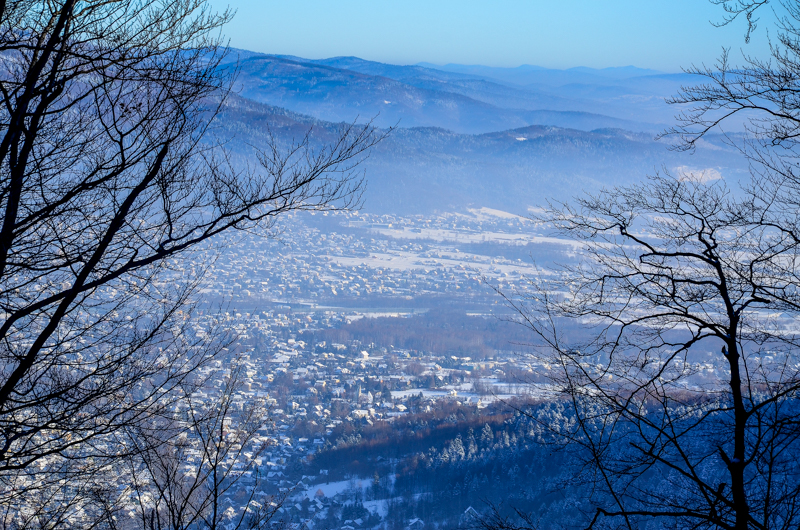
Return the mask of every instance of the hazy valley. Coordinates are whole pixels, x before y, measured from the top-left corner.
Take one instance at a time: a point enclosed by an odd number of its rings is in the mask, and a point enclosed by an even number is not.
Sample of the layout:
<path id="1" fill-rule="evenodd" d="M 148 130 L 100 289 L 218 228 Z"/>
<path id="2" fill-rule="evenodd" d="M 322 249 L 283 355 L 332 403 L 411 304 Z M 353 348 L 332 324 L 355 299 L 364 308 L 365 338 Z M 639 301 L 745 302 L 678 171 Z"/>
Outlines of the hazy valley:
<path id="1" fill-rule="evenodd" d="M 607 530 L 790 530 L 800 526 L 800 103 L 800 4 L 757 0 L 710 1 L 723 18 L 712 24 L 756 52 L 707 66 L 709 43 L 695 24 L 701 12 L 668 3 L 500 3 L 258 2 L 194 0 L 84 2 L 32 0 L 0 3 L 0 530 Z M 461 57 L 463 63 L 661 64 L 667 71 L 632 66 L 554 69 L 527 64 L 511 68 L 473 64 L 392 64 L 343 55 L 358 52 L 399 61 Z M 227 47 L 242 46 L 317 56 L 274 55 Z M 760 24 L 768 26 L 769 45 L 757 44 Z M 696 57 L 702 71 L 676 73 Z M 767 4 L 782 16 L 760 18 Z"/>
<path id="2" fill-rule="evenodd" d="M 472 525 L 494 504 L 507 515 L 513 508 L 536 511 L 541 527 L 562 526 L 566 509 L 587 493 L 575 478 L 581 473 L 567 451 L 548 447 L 537 414 L 570 424 L 569 413 L 556 404 L 548 368 L 531 355 L 531 335 L 524 327 L 508 321 L 514 314 L 499 295 L 532 295 L 534 283 L 561 280 L 562 266 L 575 264 L 587 246 L 555 235 L 549 226 L 530 219 L 549 200 L 566 200 L 578 194 L 639 182 L 655 172 L 734 181 L 747 175 L 747 168 L 721 135 L 710 135 L 694 153 L 672 151 L 669 139 L 655 140 L 675 110 L 662 102 L 688 78 L 633 68 L 553 71 L 534 67 L 498 69 L 452 65 L 395 66 L 346 57 L 312 61 L 239 52 L 238 94 L 229 99 L 217 124 L 219 137 L 228 138 L 243 167 L 270 134 L 287 144 L 311 130 L 311 145 L 330 142 L 343 122 L 372 120 L 378 128 L 395 127 L 362 164 L 367 179 L 361 212 L 347 214 L 309 213 L 287 216 L 275 227 L 275 240 L 248 237 L 231 240 L 210 271 L 202 292 L 209 309 L 222 300 L 227 309 L 224 327 L 241 335 L 236 347 L 253 373 L 248 395 L 269 395 L 276 431 L 266 435 L 273 445 L 262 462 L 265 492 L 287 496 L 279 512 L 293 521 L 320 528 L 454 528 Z M 726 373 L 708 351 L 693 351 L 687 368 L 695 374 L 686 388 L 714 387 Z M 572 327 L 573 339 L 587 334 L 590 328 Z"/>

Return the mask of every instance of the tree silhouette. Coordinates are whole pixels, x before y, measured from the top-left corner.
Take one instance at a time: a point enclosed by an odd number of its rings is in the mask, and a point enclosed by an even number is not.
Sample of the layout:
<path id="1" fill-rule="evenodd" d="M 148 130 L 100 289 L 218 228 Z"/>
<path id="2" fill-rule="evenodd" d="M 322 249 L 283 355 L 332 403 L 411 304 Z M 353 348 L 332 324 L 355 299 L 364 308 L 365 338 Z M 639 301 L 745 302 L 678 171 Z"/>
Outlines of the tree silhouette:
<path id="1" fill-rule="evenodd" d="M 742 528 L 784 528 L 797 524 L 796 498 L 800 473 L 795 457 L 800 449 L 796 395 L 800 387 L 796 334 L 790 326 L 799 309 L 798 243 L 780 230 L 761 224 L 763 212 L 751 198 L 737 199 L 721 184 L 658 176 L 639 186 L 612 189 L 551 211 L 546 217 L 561 233 L 587 243 L 580 265 L 564 267 L 559 281 L 536 284 L 535 294 L 507 298 L 540 341 L 542 360 L 551 367 L 551 377 L 571 407 L 573 421 L 547 426 L 558 440 L 578 446 L 601 490 L 592 524 L 639 524 L 645 518 L 660 517 L 699 527 Z M 589 332 L 584 340 L 563 331 L 563 322 L 581 321 Z"/>
<path id="2" fill-rule="evenodd" d="M 537 281 L 534 295 L 507 296 L 525 325 L 537 335 L 543 356 L 571 411 L 568 423 L 549 427 L 554 437 L 578 449 L 588 467 L 579 477 L 599 487 L 587 525 L 636 527 L 654 518 L 666 525 L 744 529 L 790 528 L 798 525 L 798 436 L 798 337 L 794 324 L 800 307 L 798 265 L 800 183 L 797 172 L 798 124 L 797 86 L 800 73 L 800 7 L 797 3 L 762 0 L 711 0 L 724 8 L 723 26 L 742 18 L 747 22 L 746 41 L 756 29 L 760 11 L 771 5 L 777 21 L 769 59 L 744 55 L 742 66 L 732 66 L 727 49 L 717 65 L 686 70 L 702 79 L 669 101 L 682 106 L 677 125 L 663 135 L 678 138 L 677 149 L 691 150 L 710 133 L 734 131 L 725 137 L 751 162 L 752 178 L 739 189 L 701 174 L 658 175 L 639 185 L 612 189 L 552 207 L 540 219 L 564 235 L 586 243 L 579 266 L 562 268 L 561 281 Z M 587 330 L 588 339 L 577 338 L 575 329 Z"/>
<path id="3" fill-rule="evenodd" d="M 194 292 L 213 253 L 212 243 L 227 231 L 254 230 L 266 233 L 276 217 L 293 210 L 347 208 L 358 204 L 362 182 L 356 164 L 381 137 L 370 126 L 345 125 L 322 145 L 309 134 L 295 142 L 273 141 L 256 149 L 258 164 L 246 171 L 232 162 L 222 139 L 213 135 L 214 118 L 226 106 L 233 77 L 219 66 L 227 51 L 216 34 L 231 13 L 214 14 L 203 0 L 113 0 L 101 2 L 26 0 L 0 3 L 0 345 L 0 505 L 9 507 L 3 517 L 22 526 L 22 513 L 35 514 L 24 520 L 67 517 L 63 510 L 44 515 L 44 507 L 71 506 L 96 494 L 98 481 L 86 478 L 130 451 L 118 438 L 119 431 L 164 415 L 181 393 L 191 392 L 194 371 L 232 338 L 197 339 L 188 329 Z"/>

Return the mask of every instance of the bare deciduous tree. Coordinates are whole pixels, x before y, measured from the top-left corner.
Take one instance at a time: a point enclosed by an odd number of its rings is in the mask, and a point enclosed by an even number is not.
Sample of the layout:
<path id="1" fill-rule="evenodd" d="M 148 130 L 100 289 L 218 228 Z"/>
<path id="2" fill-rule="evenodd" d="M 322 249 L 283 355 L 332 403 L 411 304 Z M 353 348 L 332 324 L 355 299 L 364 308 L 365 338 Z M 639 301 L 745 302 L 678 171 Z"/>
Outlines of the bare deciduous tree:
<path id="1" fill-rule="evenodd" d="M 126 476 L 132 477 L 128 487 L 121 492 L 125 498 L 111 504 L 115 506 L 134 506 L 136 513 L 128 522 L 149 530 L 202 528 L 215 529 L 219 527 L 257 529 L 265 528 L 272 520 L 283 501 L 260 490 L 259 461 L 270 440 L 267 436 L 259 436 L 258 431 L 268 426 L 268 408 L 258 400 L 244 400 L 238 394 L 245 379 L 242 365 L 234 360 L 219 395 L 198 404 L 189 395 L 176 404 L 174 417 L 134 425 L 126 434 L 129 443 L 138 449 L 127 461 Z M 241 506 L 224 505 L 225 498 L 235 498 L 232 493 L 239 493 Z"/>
<path id="2" fill-rule="evenodd" d="M 547 218 L 563 234 L 588 243 L 580 265 L 564 267 L 558 281 L 539 283 L 533 296 L 509 299 L 532 331 L 544 342 L 543 356 L 572 411 L 575 426 L 557 431 L 560 439 L 579 446 L 602 492 L 590 524 L 635 527 L 648 518 L 670 519 L 668 525 L 728 528 L 790 528 L 798 524 L 800 428 L 796 398 L 800 385 L 798 341 L 793 322 L 800 308 L 799 244 L 780 230 L 759 223 L 764 213 L 751 199 L 735 199 L 723 184 L 659 176 L 642 185 L 610 190 L 549 211 Z M 586 329 L 586 340 L 563 334 L 563 321 L 579 322 Z"/>
<path id="3" fill-rule="evenodd" d="M 267 230 L 276 217 L 291 210 L 346 208 L 358 203 L 362 181 L 356 167 L 369 148 L 382 138 L 369 126 L 342 126 L 331 142 L 319 146 L 307 138 L 289 146 L 261 145 L 256 171 L 235 170 L 219 139 L 210 134 L 210 125 L 225 104 L 232 77 L 218 66 L 226 52 L 216 33 L 230 15 L 212 13 L 204 0 L 25 1 L 0 3 L 0 371 L 0 500 L 7 525 L 43 525 L 42 520 L 65 517 L 69 497 L 86 499 L 100 494 L 86 478 L 131 448 L 113 441 L 122 429 L 163 416 L 193 379 L 192 372 L 213 353 L 214 346 L 183 332 L 211 241 L 228 230 Z M 57 503 L 46 501 L 54 495 L 63 496 Z"/>
<path id="4" fill-rule="evenodd" d="M 680 149 L 692 150 L 707 134 L 732 129 L 727 138 L 751 163 L 752 179 L 740 188 L 707 179 L 709 175 L 659 175 L 640 185 L 609 190 L 549 209 L 542 217 L 564 235 L 586 243 L 579 266 L 563 268 L 559 281 L 538 281 L 534 295 L 508 296 L 524 322 L 539 338 L 545 360 L 563 393 L 574 424 L 547 426 L 558 439 L 577 449 L 586 466 L 579 477 L 593 485 L 595 512 L 587 515 L 587 526 L 637 527 L 654 520 L 656 525 L 740 529 L 794 528 L 800 521 L 800 465 L 800 429 L 798 401 L 800 366 L 796 321 L 800 307 L 798 136 L 797 84 L 800 79 L 800 7 L 795 1 L 711 0 L 724 8 L 723 26 L 743 17 L 747 23 L 746 40 L 757 28 L 759 12 L 771 4 L 778 20 L 769 58 L 743 56 L 744 66 L 732 66 L 727 50 L 718 65 L 687 70 L 705 79 L 683 90 L 670 102 L 684 106 L 676 127 L 664 134 L 678 136 Z"/>

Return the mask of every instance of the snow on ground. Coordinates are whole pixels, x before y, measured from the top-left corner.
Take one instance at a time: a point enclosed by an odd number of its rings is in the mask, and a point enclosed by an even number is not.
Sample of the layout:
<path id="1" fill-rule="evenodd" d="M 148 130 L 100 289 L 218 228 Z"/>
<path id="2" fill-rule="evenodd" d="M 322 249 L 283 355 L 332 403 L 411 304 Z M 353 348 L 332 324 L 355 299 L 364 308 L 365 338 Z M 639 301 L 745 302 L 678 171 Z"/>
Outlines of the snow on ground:
<path id="1" fill-rule="evenodd" d="M 500 400 L 505 401 L 524 396 L 541 398 L 554 396 L 557 392 L 557 388 L 553 385 L 542 383 L 503 383 L 493 379 L 482 379 L 484 383 L 489 385 L 493 390 L 491 394 L 482 395 L 472 392 L 456 389 L 457 394 L 454 398 L 460 400 L 478 397 L 484 404 Z M 394 399 L 402 399 L 421 394 L 426 398 L 435 397 L 440 398 L 450 396 L 451 387 L 445 387 L 440 390 L 418 389 L 411 389 L 390 392 Z"/>
<path id="2" fill-rule="evenodd" d="M 391 391 L 392 399 L 401 399 L 422 394 L 425 398 L 436 397 L 444 397 L 449 395 L 449 390 L 439 390 L 417 389 L 408 389 L 410 390 L 396 391 Z M 459 393 L 458 397 L 469 397 L 468 395 Z"/>
<path id="3" fill-rule="evenodd" d="M 364 501 L 363 506 L 368 510 L 373 513 L 378 513 L 382 518 L 388 516 L 388 509 L 389 499 L 380 499 L 382 500 Z"/>
<path id="4" fill-rule="evenodd" d="M 372 268 L 385 268 L 397 270 L 417 270 L 437 268 L 456 268 L 462 266 L 466 269 L 478 275 L 492 277 L 500 275 L 517 273 L 527 276 L 555 275 L 553 271 L 535 267 L 532 263 L 518 262 L 514 263 L 507 261 L 494 260 L 494 263 L 484 256 L 474 257 L 461 252 L 458 259 L 451 255 L 439 258 L 424 257 L 408 252 L 397 251 L 390 253 L 373 253 L 368 257 L 334 256 L 328 256 L 328 260 L 339 266 L 348 267 L 366 265 Z"/>
<path id="5" fill-rule="evenodd" d="M 523 217 L 507 212 L 485 207 L 478 209 L 467 209 L 472 215 L 481 221 L 493 218 L 516 219 L 524 221 L 530 221 Z"/>
<path id="6" fill-rule="evenodd" d="M 320 489 L 326 497 L 333 497 L 348 490 L 359 489 L 365 490 L 371 486 L 371 479 L 350 479 L 348 480 L 311 485 L 303 492 L 301 496 L 306 496 L 309 500 L 313 500 Z M 386 517 L 388 513 L 388 499 L 364 501 L 363 504 L 366 509 L 373 513 L 377 513 L 382 517 Z"/>
<path id="7" fill-rule="evenodd" d="M 431 240 L 439 242 L 466 243 L 497 243 L 522 245 L 530 243 L 544 243 L 561 245 L 578 250 L 586 246 L 586 242 L 577 241 L 518 232 L 516 233 L 469 230 L 440 229 L 436 228 L 414 228 L 401 227 L 397 228 L 371 228 L 370 231 L 395 239 L 413 240 L 418 239 Z"/>
<path id="8" fill-rule="evenodd" d="M 370 486 L 370 481 L 366 479 L 350 479 L 348 480 L 310 485 L 303 494 L 313 501 L 318 490 L 322 490 L 325 497 L 332 497 L 349 489 L 359 488 L 364 489 Z"/>

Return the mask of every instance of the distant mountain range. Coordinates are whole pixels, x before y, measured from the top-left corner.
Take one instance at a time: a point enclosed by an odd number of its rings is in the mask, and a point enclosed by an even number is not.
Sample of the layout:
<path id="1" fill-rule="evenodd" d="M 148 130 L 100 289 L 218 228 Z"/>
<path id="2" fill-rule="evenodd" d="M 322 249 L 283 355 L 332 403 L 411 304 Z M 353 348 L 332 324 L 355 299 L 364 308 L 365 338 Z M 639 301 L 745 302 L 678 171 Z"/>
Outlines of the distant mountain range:
<path id="1" fill-rule="evenodd" d="M 592 84 L 613 85 L 631 79 L 650 76 L 660 76 L 671 75 L 664 72 L 631 66 L 596 69 L 585 67 L 576 67 L 563 70 L 551 69 L 529 65 L 524 65 L 514 68 L 492 67 L 477 65 L 470 65 L 448 64 L 440 66 L 429 63 L 419 63 L 418 66 L 493 80 L 521 86 L 542 85 L 561 86 L 571 84 Z"/>
<path id="2" fill-rule="evenodd" d="M 628 67 L 597 70 L 586 68 L 554 70 L 530 66 L 515 68 L 428 64 L 400 66 L 347 57 L 313 60 L 237 50 L 222 67 L 237 70 L 236 95 L 230 98 L 218 123 L 218 132 L 226 138 L 241 164 L 253 163 L 253 147 L 266 143 L 268 131 L 282 139 L 299 138 L 312 128 L 311 142 L 323 143 L 330 140 L 341 123 L 373 119 L 377 127 L 399 126 L 371 154 L 364 164 L 368 181 L 364 207 L 371 212 L 428 213 L 437 210 L 456 210 L 471 206 L 484 206 L 520 213 L 551 198 L 566 199 L 584 191 L 593 192 L 602 187 L 635 182 L 656 171 L 706 171 L 707 178 L 740 179 L 748 170 L 735 151 L 712 135 L 692 154 L 670 151 L 666 142 L 653 139 L 670 121 L 675 110 L 662 102 L 682 85 L 694 82 L 689 76 Z"/>
<path id="3" fill-rule="evenodd" d="M 735 180 L 746 174 L 746 168 L 734 151 L 718 138 L 711 137 L 693 154 L 670 152 L 664 142 L 655 142 L 652 134 L 606 128 L 589 131 L 541 125 L 533 125 L 509 130 L 478 134 L 457 133 L 440 127 L 398 128 L 374 150 L 364 164 L 368 181 L 364 207 L 368 212 L 423 213 L 458 210 L 472 206 L 485 206 L 523 214 L 531 206 L 541 205 L 549 198 L 566 199 L 584 191 L 593 192 L 604 186 L 632 183 L 657 170 L 706 170 L 710 179 L 719 176 Z M 252 156 L 252 147 L 266 142 L 268 130 L 278 138 L 299 138 L 311 128 L 313 142 L 323 143 L 330 140 L 341 125 L 235 95 L 228 102 L 218 122 L 217 133 L 232 140 L 228 143 L 244 162 Z"/>
<path id="4" fill-rule="evenodd" d="M 353 57 L 340 57 L 318 60 L 235 51 L 226 67 L 239 69 L 237 88 L 241 96 L 266 104 L 283 107 L 327 121 L 373 120 L 376 125 L 386 127 L 397 124 L 402 127 L 439 127 L 461 133 L 484 133 L 535 125 L 545 125 L 590 130 L 601 128 L 619 128 L 633 131 L 654 133 L 666 128 L 676 110 L 663 103 L 665 98 L 675 93 L 681 85 L 691 83 L 691 77 L 684 74 L 667 74 L 631 67 L 597 70 L 586 68 L 555 70 L 526 66 L 514 68 L 450 65 L 439 67 L 427 65 L 400 66 L 368 61 Z"/>

